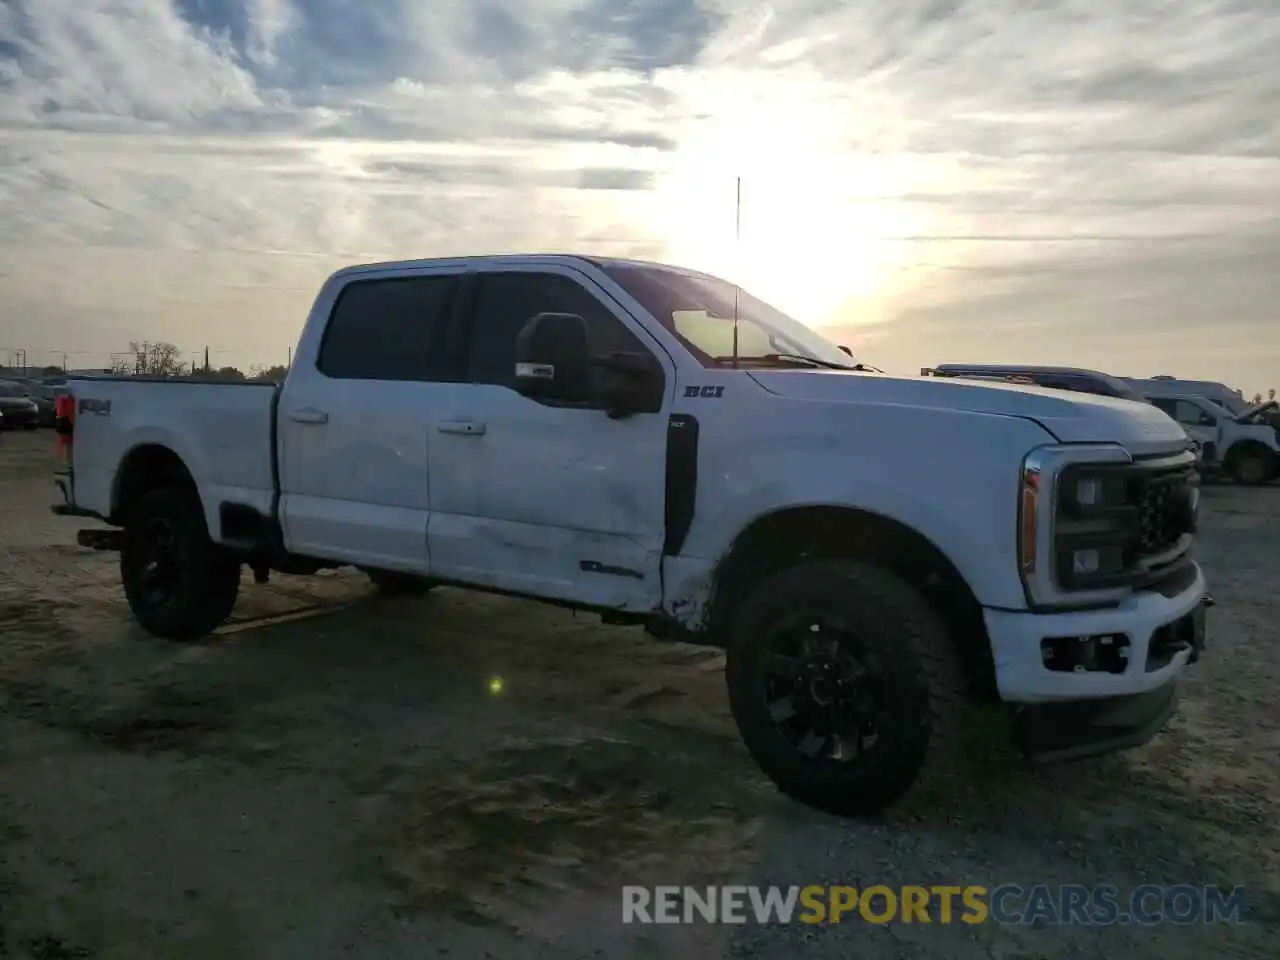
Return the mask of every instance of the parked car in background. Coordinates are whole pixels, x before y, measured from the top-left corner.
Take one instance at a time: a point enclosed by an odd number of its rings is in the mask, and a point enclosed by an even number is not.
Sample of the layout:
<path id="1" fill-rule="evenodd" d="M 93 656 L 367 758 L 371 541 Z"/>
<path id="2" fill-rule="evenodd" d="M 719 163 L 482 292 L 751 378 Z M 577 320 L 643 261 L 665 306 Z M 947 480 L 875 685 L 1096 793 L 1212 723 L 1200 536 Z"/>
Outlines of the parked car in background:
<path id="1" fill-rule="evenodd" d="M 59 389 L 66 389 L 41 381 L 15 381 L 27 390 L 27 397 L 37 404 L 38 418 L 38 423 L 40 427 L 52 428 L 54 424 L 56 395 Z"/>
<path id="2" fill-rule="evenodd" d="M 4 415 L 3 428 L 8 429 L 18 428 L 35 429 L 39 426 L 39 409 L 37 403 L 28 396 L 28 390 L 25 385 L 11 381 L 0 381 L 0 410 Z"/>
<path id="3" fill-rule="evenodd" d="M 1233 389 L 1219 382 L 1192 380 L 1181 380 L 1166 376 L 1160 376 L 1148 379 L 1121 378 L 1145 398 L 1175 398 L 1183 396 L 1203 397 L 1209 399 L 1235 416 L 1243 414 L 1252 406 L 1243 396 L 1241 391 Z"/>
<path id="4" fill-rule="evenodd" d="M 1239 483 L 1250 485 L 1266 484 L 1280 476 L 1280 426 L 1273 421 L 1279 403 L 1272 401 L 1249 408 L 1237 414 L 1203 396 L 1187 395 L 1171 397 L 1150 397 L 1151 402 L 1174 418 L 1203 448 L 1203 462 L 1212 470 L 1226 474 Z"/>

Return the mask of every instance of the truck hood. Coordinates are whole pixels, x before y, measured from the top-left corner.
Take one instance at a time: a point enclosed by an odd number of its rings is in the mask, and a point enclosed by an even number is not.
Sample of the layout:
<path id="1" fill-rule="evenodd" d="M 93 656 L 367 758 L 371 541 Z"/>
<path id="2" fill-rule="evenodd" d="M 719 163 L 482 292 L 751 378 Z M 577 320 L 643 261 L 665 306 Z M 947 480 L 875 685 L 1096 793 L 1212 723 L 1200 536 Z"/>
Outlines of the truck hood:
<path id="1" fill-rule="evenodd" d="M 748 370 L 748 374 L 764 389 L 778 396 L 804 401 L 890 405 L 966 411 L 982 414 L 1029 419 L 1038 423 L 1061 442 L 1117 442 L 1134 454 L 1156 453 L 1190 445 L 1184 429 L 1154 405 L 1115 398 L 1005 383 L 918 377 L 905 378 L 866 373 L 816 370 Z"/>
<path id="2" fill-rule="evenodd" d="M 1251 407 L 1246 411 L 1235 417 L 1236 422 L 1243 424 L 1252 418 L 1263 412 L 1274 412 L 1280 408 L 1280 401 L 1270 400 Z"/>

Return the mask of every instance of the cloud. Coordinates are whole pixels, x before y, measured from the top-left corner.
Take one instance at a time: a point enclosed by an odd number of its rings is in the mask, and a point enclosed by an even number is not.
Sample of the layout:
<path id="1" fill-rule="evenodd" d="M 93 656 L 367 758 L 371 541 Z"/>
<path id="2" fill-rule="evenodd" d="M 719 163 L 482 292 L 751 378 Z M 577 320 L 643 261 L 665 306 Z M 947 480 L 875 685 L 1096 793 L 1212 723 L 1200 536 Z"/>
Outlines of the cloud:
<path id="1" fill-rule="evenodd" d="M 353 258 L 556 248 L 671 256 L 715 269 L 749 269 L 759 291 L 809 318 L 828 321 L 913 366 L 924 343 L 977 356 L 997 329 L 1008 347 L 1072 360 L 1072 325 L 1123 316 L 1135 366 L 1145 337 L 1197 354 L 1186 332 L 1200 322 L 1215 345 L 1232 329 L 1250 341 L 1231 359 L 1214 359 L 1221 376 L 1262 379 L 1280 357 L 1258 349 L 1255 330 L 1275 317 L 1276 282 L 1264 256 L 1280 232 L 1280 12 L 1260 1 L 1053 0 L 1032 6 L 1012 0 L 803 0 L 771 4 L 727 0 L 174 0 L 11 0 L 0 7 L 0 265 L 6 276 L 0 341 L 54 351 L 74 336 L 92 352 L 143 334 L 282 347 L 293 336 L 311 285 L 329 267 Z M 86 277 L 134 271 L 137 280 L 94 299 L 92 323 L 82 293 L 34 282 L 65 276 L 68 257 Z M 733 179 L 743 177 L 743 238 L 734 243 Z"/>

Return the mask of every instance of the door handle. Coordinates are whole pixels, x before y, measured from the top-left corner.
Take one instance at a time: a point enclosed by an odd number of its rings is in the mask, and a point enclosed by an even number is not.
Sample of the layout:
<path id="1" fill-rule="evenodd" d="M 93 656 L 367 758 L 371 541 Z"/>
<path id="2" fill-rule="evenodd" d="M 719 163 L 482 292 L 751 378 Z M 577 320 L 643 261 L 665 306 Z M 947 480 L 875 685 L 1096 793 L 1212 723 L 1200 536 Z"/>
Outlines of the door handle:
<path id="1" fill-rule="evenodd" d="M 482 422 L 457 420 L 459 421 L 442 421 L 437 424 L 438 431 L 442 433 L 470 436 L 482 436 L 486 431 L 486 425 Z"/>
<path id="2" fill-rule="evenodd" d="M 290 419 L 296 423 L 305 424 L 323 424 L 328 422 L 328 413 L 311 408 L 302 409 L 295 410 L 290 413 Z"/>

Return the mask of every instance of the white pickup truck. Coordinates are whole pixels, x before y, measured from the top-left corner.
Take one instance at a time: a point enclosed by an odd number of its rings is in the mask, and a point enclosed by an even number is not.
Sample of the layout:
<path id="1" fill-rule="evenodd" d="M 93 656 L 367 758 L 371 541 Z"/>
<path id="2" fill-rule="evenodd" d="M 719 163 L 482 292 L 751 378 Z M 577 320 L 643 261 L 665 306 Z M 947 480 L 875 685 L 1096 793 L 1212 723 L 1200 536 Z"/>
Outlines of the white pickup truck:
<path id="1" fill-rule="evenodd" d="M 56 513 L 105 520 L 111 528 L 79 531 L 81 544 L 119 551 L 123 587 L 134 616 L 152 635 L 186 641 L 212 632 L 232 610 L 245 566 L 258 577 L 354 564 L 387 590 L 424 590 L 438 583 L 513 594 L 599 613 L 607 622 L 645 624 L 653 634 L 725 647 L 730 705 L 749 751 L 783 792 L 827 811 L 851 816 L 882 810 L 960 745 L 965 709 L 985 698 L 1009 705 L 1020 744 L 1033 759 L 1065 759 L 1130 747 L 1152 738 L 1175 709 L 1177 677 L 1202 654 L 1208 592 L 1191 553 L 1199 496 L 1185 432 L 1152 405 L 1013 385 L 877 375 L 813 331 L 723 280 L 662 264 L 566 256 L 506 256 L 355 266 L 332 275 L 318 294 L 282 386 L 92 378 L 68 380 L 75 410 L 58 425 L 71 446 Z"/>
<path id="2" fill-rule="evenodd" d="M 1150 396 L 1150 402 L 1166 412 L 1181 424 L 1189 435 L 1202 445 L 1206 465 L 1213 470 L 1228 475 L 1238 483 L 1255 486 L 1268 483 L 1280 476 L 1280 420 L 1276 415 L 1280 404 L 1274 401 L 1246 407 L 1237 413 L 1202 395 Z"/>

